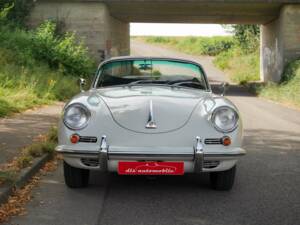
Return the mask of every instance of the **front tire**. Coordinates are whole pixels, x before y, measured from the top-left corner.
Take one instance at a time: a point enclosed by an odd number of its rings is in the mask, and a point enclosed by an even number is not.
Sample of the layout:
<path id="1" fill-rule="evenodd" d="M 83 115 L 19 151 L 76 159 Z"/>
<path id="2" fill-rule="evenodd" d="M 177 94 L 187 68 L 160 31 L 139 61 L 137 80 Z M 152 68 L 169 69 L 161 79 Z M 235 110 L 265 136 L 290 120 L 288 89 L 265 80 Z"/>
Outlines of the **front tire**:
<path id="1" fill-rule="evenodd" d="M 80 188 L 88 186 L 89 178 L 89 170 L 82 169 L 73 167 L 68 164 L 64 161 L 64 177 L 66 185 L 71 188 Z"/>
<path id="2" fill-rule="evenodd" d="M 215 172 L 211 172 L 210 174 L 210 178 L 211 184 L 213 189 L 218 190 L 224 190 L 222 191 L 230 190 L 233 186 L 235 178 L 236 168 L 236 166 L 235 166 L 230 169 L 225 171 Z"/>

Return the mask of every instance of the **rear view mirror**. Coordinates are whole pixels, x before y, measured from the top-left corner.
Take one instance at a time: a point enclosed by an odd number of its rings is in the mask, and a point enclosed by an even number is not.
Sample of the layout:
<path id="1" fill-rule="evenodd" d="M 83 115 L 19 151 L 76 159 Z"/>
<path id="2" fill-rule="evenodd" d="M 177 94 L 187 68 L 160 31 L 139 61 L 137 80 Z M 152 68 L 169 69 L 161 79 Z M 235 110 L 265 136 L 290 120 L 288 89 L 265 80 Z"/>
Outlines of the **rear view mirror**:
<path id="1" fill-rule="evenodd" d="M 221 84 L 222 92 L 221 96 L 224 96 L 229 86 L 229 83 L 227 82 L 222 82 Z"/>
<path id="2" fill-rule="evenodd" d="M 83 87 L 86 85 L 86 80 L 83 78 L 79 78 L 78 82 L 80 89 L 81 92 L 85 92 L 84 91 Z"/>

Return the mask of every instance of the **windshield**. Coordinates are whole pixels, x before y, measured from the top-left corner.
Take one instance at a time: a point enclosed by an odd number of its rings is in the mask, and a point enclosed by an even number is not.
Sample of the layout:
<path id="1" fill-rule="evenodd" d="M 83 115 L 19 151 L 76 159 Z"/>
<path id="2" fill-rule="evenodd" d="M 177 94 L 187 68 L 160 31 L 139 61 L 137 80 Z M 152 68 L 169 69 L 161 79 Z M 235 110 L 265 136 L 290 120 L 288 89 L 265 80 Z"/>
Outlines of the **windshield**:
<path id="1" fill-rule="evenodd" d="M 110 86 L 123 85 L 164 85 L 177 86 L 201 89 L 206 90 L 208 89 L 206 81 L 205 76 L 201 68 L 197 65 L 192 63 L 177 61 L 167 60 L 139 59 L 132 59 L 134 60 L 114 61 L 106 64 L 101 67 L 98 75 L 99 77 L 96 82 L 95 87 L 98 88 Z"/>

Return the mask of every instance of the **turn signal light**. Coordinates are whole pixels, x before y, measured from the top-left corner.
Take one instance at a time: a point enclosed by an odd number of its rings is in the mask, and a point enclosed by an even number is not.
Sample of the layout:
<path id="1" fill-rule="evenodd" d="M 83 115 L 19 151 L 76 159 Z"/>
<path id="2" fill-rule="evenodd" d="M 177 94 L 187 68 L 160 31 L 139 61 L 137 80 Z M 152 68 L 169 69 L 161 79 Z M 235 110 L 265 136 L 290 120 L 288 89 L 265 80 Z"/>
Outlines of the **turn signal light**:
<path id="1" fill-rule="evenodd" d="M 226 136 L 222 138 L 222 144 L 225 146 L 229 146 L 231 144 L 231 140 L 230 137 Z"/>
<path id="2" fill-rule="evenodd" d="M 70 139 L 71 143 L 75 144 L 78 143 L 78 142 L 80 138 L 81 137 L 77 134 L 72 134 L 70 137 Z"/>

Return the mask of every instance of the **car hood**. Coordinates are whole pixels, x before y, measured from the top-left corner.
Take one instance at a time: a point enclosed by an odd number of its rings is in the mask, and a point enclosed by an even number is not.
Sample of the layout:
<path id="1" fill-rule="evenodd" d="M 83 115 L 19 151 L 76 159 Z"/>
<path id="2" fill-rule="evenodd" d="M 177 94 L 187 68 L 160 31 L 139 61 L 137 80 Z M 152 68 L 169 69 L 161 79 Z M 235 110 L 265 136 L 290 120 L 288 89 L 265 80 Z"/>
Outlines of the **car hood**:
<path id="1" fill-rule="evenodd" d="M 191 89 L 181 88 L 160 87 L 148 86 L 141 87 L 124 87 L 106 88 L 98 90 L 98 93 L 109 109 L 114 120 L 118 125 L 124 128 L 135 132 L 150 133 L 160 133 L 173 131 L 179 129 L 187 124 L 192 114 L 203 98 L 209 97 L 210 93 L 204 91 Z M 156 128 L 145 128 L 151 117 L 155 123 Z"/>

